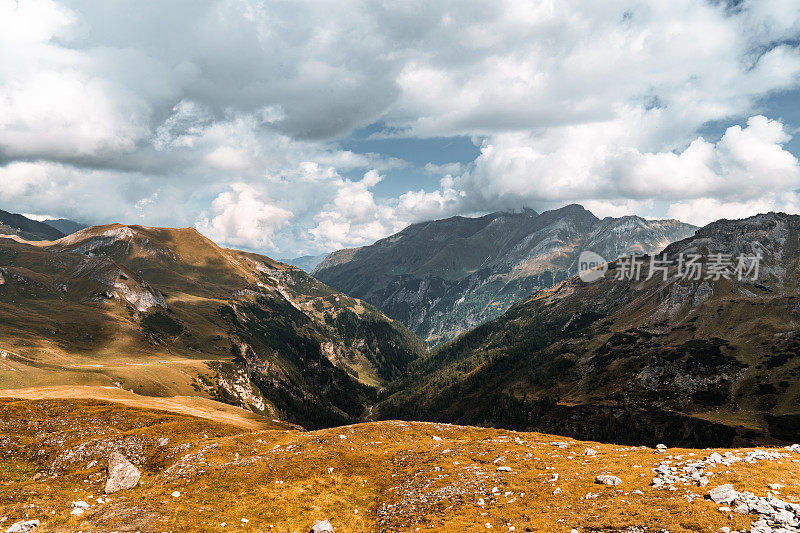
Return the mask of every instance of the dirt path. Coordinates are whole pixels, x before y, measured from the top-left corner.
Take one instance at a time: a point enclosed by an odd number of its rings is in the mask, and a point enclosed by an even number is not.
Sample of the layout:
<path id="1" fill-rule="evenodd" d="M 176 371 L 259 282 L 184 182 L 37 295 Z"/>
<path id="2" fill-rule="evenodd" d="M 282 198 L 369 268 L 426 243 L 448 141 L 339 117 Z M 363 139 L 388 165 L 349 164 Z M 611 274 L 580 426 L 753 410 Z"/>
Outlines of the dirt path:
<path id="1" fill-rule="evenodd" d="M 177 396 L 168 398 L 144 396 L 122 389 L 114 387 L 90 386 L 46 386 L 20 389 L 0 389 L 0 397 L 27 399 L 94 399 L 115 402 L 135 407 L 149 408 L 190 415 L 253 430 L 276 429 L 290 429 L 292 425 L 264 417 L 243 409 L 212 400 L 194 396 Z"/>

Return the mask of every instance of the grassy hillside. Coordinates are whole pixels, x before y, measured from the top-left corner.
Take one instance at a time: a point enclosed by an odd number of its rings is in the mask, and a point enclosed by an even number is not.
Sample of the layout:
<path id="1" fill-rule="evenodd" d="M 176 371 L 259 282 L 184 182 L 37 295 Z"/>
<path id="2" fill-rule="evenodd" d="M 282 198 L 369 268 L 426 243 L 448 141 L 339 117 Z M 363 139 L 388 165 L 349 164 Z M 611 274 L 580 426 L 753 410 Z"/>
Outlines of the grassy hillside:
<path id="1" fill-rule="evenodd" d="M 259 255 L 221 248 L 192 229 L 150 228 L 117 224 L 86 229 L 54 242 L 25 243 L 0 238 L 0 389 L 65 384 L 115 386 L 148 396 L 198 395 L 218 399 L 311 428 L 350 422 L 358 418 L 375 397 L 376 391 L 422 353 L 424 346 L 409 330 L 359 301 L 336 292 L 300 270 Z"/>

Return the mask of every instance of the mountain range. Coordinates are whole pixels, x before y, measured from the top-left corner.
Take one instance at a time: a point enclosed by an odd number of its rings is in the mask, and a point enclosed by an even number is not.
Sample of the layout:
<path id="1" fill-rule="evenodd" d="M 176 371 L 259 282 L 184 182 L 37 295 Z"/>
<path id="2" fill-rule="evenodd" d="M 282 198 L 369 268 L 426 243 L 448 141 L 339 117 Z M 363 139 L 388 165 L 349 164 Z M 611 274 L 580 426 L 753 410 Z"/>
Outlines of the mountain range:
<path id="1" fill-rule="evenodd" d="M 89 228 L 56 240 L 24 241 L 17 232 L 0 242 L 0 390 L 72 385 L 111 387 L 150 397 L 196 396 L 215 399 L 309 428 L 329 427 L 364 420 L 409 419 L 543 431 L 580 438 L 615 442 L 703 446 L 800 440 L 800 286 L 800 216 L 772 212 L 742 220 L 714 222 L 665 247 L 664 255 L 639 255 L 641 278 L 624 277 L 628 256 L 609 262 L 604 276 L 594 282 L 566 274 L 577 268 L 577 250 L 587 244 L 600 255 L 613 256 L 629 249 L 658 251 L 669 232 L 694 230 L 675 221 L 646 221 L 637 217 L 598 220 L 577 205 L 539 215 L 531 212 L 439 221 L 410 227 L 378 247 L 406 251 L 408 263 L 433 271 L 465 272 L 470 242 L 489 242 L 487 228 L 516 229 L 515 236 L 495 229 L 493 242 L 528 243 L 532 250 L 553 252 L 529 262 L 530 272 L 551 272 L 553 279 L 497 316 L 432 350 L 410 330 L 366 302 L 325 285 L 303 271 L 261 255 L 220 247 L 194 230 L 114 224 Z M 690 255 L 707 274 L 721 254 L 732 260 L 742 254 L 759 257 L 759 273 L 753 279 L 728 276 L 688 278 L 679 276 L 679 265 Z M 325 259 L 330 264 L 345 254 L 340 252 Z M 434 247 L 459 253 L 432 254 Z M 431 234 L 445 239 L 430 244 Z"/>
<path id="2" fill-rule="evenodd" d="M 577 273 L 578 257 L 582 251 L 592 251 L 609 260 L 631 253 L 651 253 L 659 251 L 672 242 L 692 235 L 697 227 L 674 220 L 648 220 L 635 216 L 599 219 L 578 204 L 539 214 L 530 210 L 514 213 L 496 213 L 477 218 L 456 217 L 411 225 L 398 233 L 365 247 L 338 251 L 331 254 L 313 270 L 312 275 L 321 281 L 349 295 L 366 301 L 407 326 L 432 346 L 446 342 L 488 320 L 498 317 L 513 304 L 539 290 L 547 288 Z"/>
<path id="3" fill-rule="evenodd" d="M 578 277 L 572 277 L 513 306 L 500 317 L 477 328 L 417 361 L 404 379 L 394 385 L 377 409 L 380 417 L 429 420 L 541 430 L 566 435 L 621 442 L 713 445 L 726 443 L 800 439 L 800 297 L 797 277 L 800 273 L 800 216 L 771 213 L 736 221 L 721 220 L 698 230 L 692 237 L 671 244 L 653 265 L 643 257 L 641 278 L 627 278 L 625 260 L 612 261 L 606 276 L 589 284 Z M 757 278 L 732 276 L 735 265 L 727 265 L 728 276 L 707 279 L 719 257 L 733 261 L 741 255 L 760 258 Z M 679 276 L 680 259 L 699 255 L 701 278 Z M 666 280 L 660 267 L 669 267 Z"/>
<path id="4" fill-rule="evenodd" d="M 256 254 L 221 248 L 192 228 L 176 229 L 114 224 L 89 228 L 54 241 L 24 242 L 18 238 L 0 238 L 0 388 L 14 388 L 69 384 L 119 387 L 136 393 L 155 396 L 196 395 L 214 398 L 311 428 L 355 421 L 374 400 L 377 389 L 401 374 L 407 364 L 422 353 L 425 345 L 404 327 L 367 304 L 334 291 L 298 269 Z"/>

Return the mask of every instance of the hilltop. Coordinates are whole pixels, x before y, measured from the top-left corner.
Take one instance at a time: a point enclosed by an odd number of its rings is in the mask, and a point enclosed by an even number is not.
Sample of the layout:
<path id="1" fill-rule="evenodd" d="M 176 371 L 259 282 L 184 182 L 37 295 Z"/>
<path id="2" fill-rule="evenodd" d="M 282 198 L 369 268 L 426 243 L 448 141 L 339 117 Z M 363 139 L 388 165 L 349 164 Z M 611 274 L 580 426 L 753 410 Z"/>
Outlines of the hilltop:
<path id="1" fill-rule="evenodd" d="M 256 431 L 177 414 L 93 401 L 40 401 L 0 399 L 0 501 L 3 529 L 21 520 L 39 521 L 39 531 L 249 531 L 308 532 L 317 521 L 327 520 L 338 533 L 435 531 L 440 532 L 514 531 L 567 532 L 691 532 L 748 531 L 753 524 L 790 525 L 800 514 L 799 448 L 755 449 L 656 449 L 584 442 L 541 434 L 416 422 L 376 422 L 310 432 L 277 427 Z M 108 459 L 114 451 L 123 454 L 141 474 L 135 487 L 105 495 Z"/>
<path id="2" fill-rule="evenodd" d="M 321 281 L 349 295 L 365 300 L 404 324 L 432 345 L 440 344 L 502 314 L 512 305 L 577 273 L 578 255 L 590 249 L 610 261 L 624 254 L 658 252 L 672 242 L 692 235 L 697 228 L 674 220 L 647 220 L 634 216 L 599 219 L 579 205 L 570 206 L 540 214 L 530 210 L 514 213 L 495 213 L 477 218 L 456 217 L 411 225 L 398 233 L 365 247 L 338 251 L 331 254 L 314 269 L 312 274 Z"/>
<path id="3" fill-rule="evenodd" d="M 27 242 L 0 238 L 0 389 L 62 385 L 112 386 L 149 396 L 195 395 L 220 400 L 312 428 L 353 422 L 374 402 L 376 391 L 422 353 L 425 346 L 407 329 L 370 306 L 327 287 L 300 270 L 259 255 L 220 247 L 191 228 L 179 229 L 113 224 L 85 229 L 54 241 Z"/>

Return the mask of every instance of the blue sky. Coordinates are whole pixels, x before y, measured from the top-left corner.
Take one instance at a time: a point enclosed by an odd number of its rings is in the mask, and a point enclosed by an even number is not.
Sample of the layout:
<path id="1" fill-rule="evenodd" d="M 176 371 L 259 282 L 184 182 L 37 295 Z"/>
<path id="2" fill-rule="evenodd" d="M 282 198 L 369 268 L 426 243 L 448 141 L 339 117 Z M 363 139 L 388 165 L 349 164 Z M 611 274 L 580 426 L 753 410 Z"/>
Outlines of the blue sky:
<path id="1" fill-rule="evenodd" d="M 599 216 L 670 217 L 701 225 L 722 217 L 735 218 L 770 210 L 800 211 L 800 46 L 800 4 L 794 0 L 723 2 L 707 0 L 442 1 L 318 0 L 172 0 L 163 2 L 63 0 L 0 0 L 0 208 L 40 216 L 71 218 L 93 224 L 119 222 L 196 228 L 219 243 L 285 258 L 367 244 L 421 220 L 528 207 L 539 211 L 579 202 Z"/>

